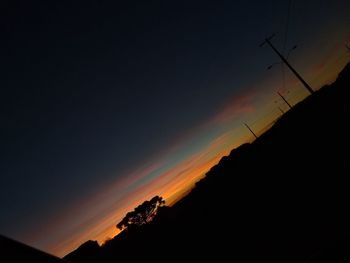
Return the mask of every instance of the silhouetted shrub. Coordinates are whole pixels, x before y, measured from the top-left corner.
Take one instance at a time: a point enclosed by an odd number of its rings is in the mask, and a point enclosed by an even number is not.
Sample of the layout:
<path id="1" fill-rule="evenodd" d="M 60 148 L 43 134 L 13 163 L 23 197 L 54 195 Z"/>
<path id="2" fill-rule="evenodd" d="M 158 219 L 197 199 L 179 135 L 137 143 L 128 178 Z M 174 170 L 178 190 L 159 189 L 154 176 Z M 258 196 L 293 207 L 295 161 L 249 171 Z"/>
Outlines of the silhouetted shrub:
<path id="1" fill-rule="evenodd" d="M 121 230 L 128 229 L 135 226 L 138 227 L 147 223 L 151 222 L 156 215 L 160 207 L 165 204 L 165 202 L 162 197 L 156 196 L 149 201 L 146 201 L 134 209 L 134 211 L 128 212 L 124 218 L 117 224 L 117 228 Z"/>

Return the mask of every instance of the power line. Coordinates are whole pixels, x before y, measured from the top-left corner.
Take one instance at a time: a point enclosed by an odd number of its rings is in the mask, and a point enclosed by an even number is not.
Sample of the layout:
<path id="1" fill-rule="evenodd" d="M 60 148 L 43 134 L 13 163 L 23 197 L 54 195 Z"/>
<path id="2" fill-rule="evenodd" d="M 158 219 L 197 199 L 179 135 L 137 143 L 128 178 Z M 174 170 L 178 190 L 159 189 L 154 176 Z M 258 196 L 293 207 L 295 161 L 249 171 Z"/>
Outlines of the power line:
<path id="1" fill-rule="evenodd" d="M 283 46 L 283 50 L 282 48 L 283 54 L 285 54 L 285 52 L 288 36 L 289 30 L 290 16 L 291 12 L 292 0 L 289 0 L 287 13 L 286 24 L 284 39 Z"/>
<path id="2" fill-rule="evenodd" d="M 285 54 L 286 47 L 287 43 L 289 30 L 290 16 L 291 12 L 292 0 L 289 0 L 287 13 L 286 24 L 284 39 L 282 53 Z M 283 91 L 286 87 L 286 83 L 285 70 L 284 64 L 281 64 L 282 79 L 282 83 Z M 287 57 L 288 59 L 288 56 Z"/>

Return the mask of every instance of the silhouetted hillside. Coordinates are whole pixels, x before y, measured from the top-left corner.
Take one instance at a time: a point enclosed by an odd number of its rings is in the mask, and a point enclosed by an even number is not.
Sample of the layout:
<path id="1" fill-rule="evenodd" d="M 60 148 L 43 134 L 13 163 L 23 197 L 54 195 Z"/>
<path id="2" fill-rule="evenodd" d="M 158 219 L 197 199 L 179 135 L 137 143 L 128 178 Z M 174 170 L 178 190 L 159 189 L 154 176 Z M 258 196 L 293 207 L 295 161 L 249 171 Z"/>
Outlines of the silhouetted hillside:
<path id="1" fill-rule="evenodd" d="M 80 247 L 66 256 L 65 259 L 69 261 L 76 262 L 93 262 L 97 259 L 99 255 L 100 247 L 97 241 L 93 241 L 89 240 L 81 245 Z"/>
<path id="2" fill-rule="evenodd" d="M 163 209 L 151 224 L 132 230 L 123 232 L 100 248 L 93 244 L 91 249 L 80 248 L 65 257 L 78 263 L 83 262 L 151 261 L 204 260 L 247 262 L 338 262 L 345 257 L 350 260 L 347 252 L 350 244 L 350 234 L 348 208 L 350 191 L 348 182 L 349 166 L 348 154 L 349 144 L 347 123 L 349 110 L 350 64 L 348 64 L 339 76 L 336 82 L 319 90 L 289 111 L 268 131 L 251 144 L 245 144 L 234 150 L 209 171 L 204 179 L 197 183 L 192 192 L 172 207 Z"/>
<path id="3" fill-rule="evenodd" d="M 65 261 L 41 251 L 21 243 L 5 237 L 0 235 L 0 262 L 7 263 L 27 262 L 46 263 L 63 263 L 67 261 Z"/>

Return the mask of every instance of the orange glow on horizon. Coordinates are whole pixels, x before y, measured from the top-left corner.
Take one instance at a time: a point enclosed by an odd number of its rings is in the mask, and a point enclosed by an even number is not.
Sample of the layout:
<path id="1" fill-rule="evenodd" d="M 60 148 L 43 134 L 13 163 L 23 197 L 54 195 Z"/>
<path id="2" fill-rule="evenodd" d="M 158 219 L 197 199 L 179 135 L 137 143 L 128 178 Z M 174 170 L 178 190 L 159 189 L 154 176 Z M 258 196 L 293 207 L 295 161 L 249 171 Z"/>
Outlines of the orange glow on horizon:
<path id="1" fill-rule="evenodd" d="M 218 163 L 223 156 L 228 154 L 231 149 L 238 146 L 237 140 L 232 141 L 232 131 L 220 135 L 210 143 L 201 151 L 193 155 L 171 168 L 165 171 L 161 174 L 147 183 L 138 187 L 133 191 L 129 192 L 127 197 L 110 207 L 109 211 L 102 215 L 98 215 L 87 222 L 80 224 L 77 231 L 67 239 L 65 239 L 53 246 L 47 247 L 47 250 L 57 255 L 63 256 L 78 247 L 89 239 L 96 240 L 102 245 L 108 238 L 112 238 L 120 232 L 115 226 L 125 215 L 128 211 L 132 210 L 138 205 L 144 201 L 149 199 L 156 195 L 160 195 L 166 200 L 166 204 L 170 206 L 183 197 L 194 185 L 198 181 L 209 171 L 211 167 Z M 133 179 L 127 179 L 123 182 L 129 182 L 136 178 L 143 178 L 135 174 Z M 150 166 L 148 171 L 153 171 L 156 166 Z M 86 208 L 91 200 L 84 202 Z M 142 171 L 143 176 L 148 173 Z M 109 192 L 111 187 L 107 187 Z M 116 185 L 120 187 L 120 184 L 113 184 Z M 97 203 L 96 199 L 93 203 Z M 104 197 L 109 196 L 105 194 Z"/>
<path id="2" fill-rule="evenodd" d="M 124 216 L 128 212 L 144 201 L 149 199 L 156 195 L 162 196 L 166 201 L 168 205 L 172 205 L 192 189 L 195 183 L 203 177 L 222 157 L 226 155 L 234 148 L 245 142 L 250 141 L 251 134 L 247 132 L 233 133 L 232 127 L 226 132 L 214 139 L 198 152 L 189 154 L 185 159 L 168 167 L 167 159 L 174 152 L 185 145 L 191 138 L 195 138 L 209 127 L 229 124 L 242 115 L 257 114 L 257 109 L 253 102 L 255 96 L 263 96 L 255 89 L 251 89 L 246 94 L 239 94 L 234 98 L 229 99 L 217 113 L 210 117 L 200 126 L 178 136 L 168 148 L 168 150 L 150 158 L 146 164 L 133 171 L 122 176 L 117 180 L 112 180 L 96 188 L 96 194 L 85 198 L 73 204 L 51 222 L 49 226 L 43 227 L 41 232 L 33 234 L 33 239 L 45 236 L 47 230 L 61 227 L 62 229 L 66 222 L 70 222 L 72 214 L 90 214 L 70 228 L 72 234 L 67 239 L 64 235 L 53 245 L 49 245 L 45 249 L 53 254 L 62 256 L 70 252 L 89 239 L 96 240 L 101 244 L 108 238 L 112 238 L 120 232 L 115 226 Z M 311 78 L 309 82 L 315 90 L 335 79 L 338 73 L 346 63 L 348 57 L 335 57 L 336 49 L 332 49 L 320 63 L 304 72 L 305 76 Z M 287 89 L 291 90 L 289 97 L 293 104 L 304 98 L 303 89 L 299 90 L 300 83 L 292 76 L 286 82 Z M 253 128 L 257 132 L 265 127 L 266 123 L 279 112 L 272 112 L 264 121 L 253 124 Z M 125 190 L 125 195 L 117 199 L 115 195 Z M 270 89 L 274 92 L 280 88 L 275 85 Z M 277 95 L 271 93 L 269 100 Z M 164 167 L 167 167 L 163 172 Z"/>

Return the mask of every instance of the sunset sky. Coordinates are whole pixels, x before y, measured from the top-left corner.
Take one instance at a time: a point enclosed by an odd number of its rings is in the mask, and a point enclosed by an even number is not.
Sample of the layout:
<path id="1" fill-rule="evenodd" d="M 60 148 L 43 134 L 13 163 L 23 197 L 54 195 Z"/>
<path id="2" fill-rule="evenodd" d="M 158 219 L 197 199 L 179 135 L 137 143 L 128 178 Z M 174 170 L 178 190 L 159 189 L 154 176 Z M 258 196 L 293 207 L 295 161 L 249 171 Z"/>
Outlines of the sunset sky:
<path id="1" fill-rule="evenodd" d="M 286 67 L 283 72 L 278 56 L 267 46 L 259 47 L 264 38 L 274 33 L 273 44 L 286 55 L 293 46 L 298 45 L 289 55 L 289 60 L 314 90 L 335 80 L 338 73 L 350 59 L 344 44 L 350 44 L 350 0 L 202 1 L 129 1 L 108 3 L 88 1 L 2 1 L 0 14 L 2 28 L 0 98 L 1 102 L 0 187 L 0 233 L 58 256 L 63 256 L 88 240 L 98 240 L 100 244 L 118 233 L 116 225 L 129 210 L 155 195 L 163 196 L 170 205 L 183 196 L 223 156 L 242 143 L 253 141 L 253 137 L 242 123 L 246 123 L 259 135 L 281 114 L 279 108 L 289 110 L 275 92 L 280 91 L 292 105 L 307 96 L 307 92 Z M 268 65 L 275 64 L 271 69 L 267 70 Z"/>

